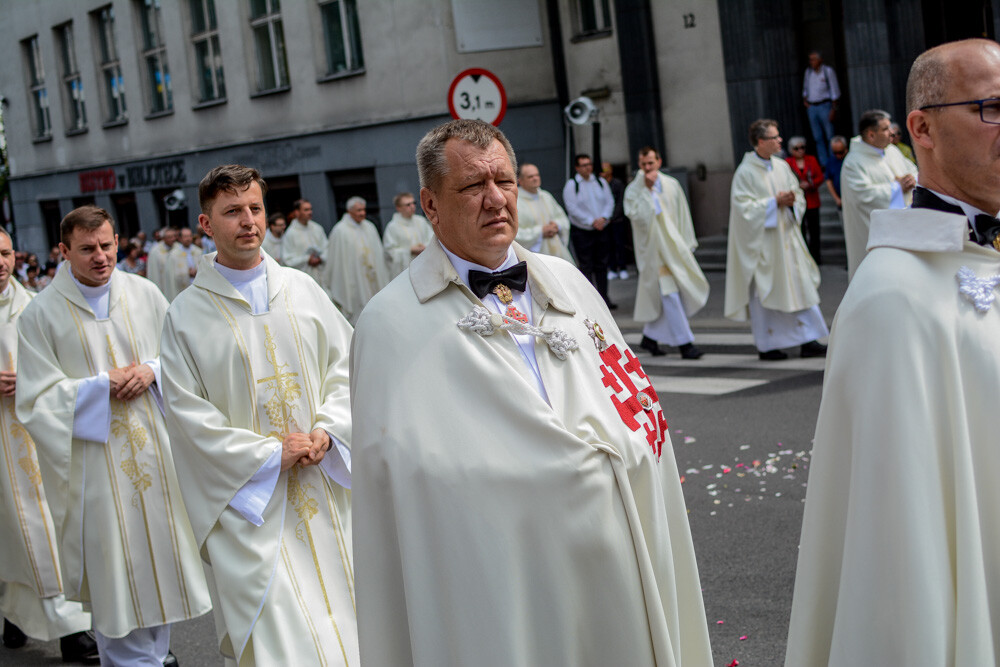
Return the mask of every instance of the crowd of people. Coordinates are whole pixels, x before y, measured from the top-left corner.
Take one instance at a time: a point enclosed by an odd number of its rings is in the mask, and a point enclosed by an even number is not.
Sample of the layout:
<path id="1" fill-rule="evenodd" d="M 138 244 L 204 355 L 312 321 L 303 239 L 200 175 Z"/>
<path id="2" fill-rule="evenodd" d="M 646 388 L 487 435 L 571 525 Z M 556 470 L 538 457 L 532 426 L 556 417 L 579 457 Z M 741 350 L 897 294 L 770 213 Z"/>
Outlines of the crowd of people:
<path id="1" fill-rule="evenodd" d="M 383 235 L 367 217 L 366 200 L 354 196 L 328 235 L 305 198 L 267 217 L 265 178 L 250 166 L 219 165 L 200 181 L 198 229 L 163 229 L 156 240 L 118 238 L 114 218 L 97 206 L 78 207 L 64 218 L 41 286 L 38 257 L 18 254 L 0 229 L 0 424 L 4 471 L 0 478 L 0 602 L 7 648 L 60 637 L 63 660 L 111 665 L 173 665 L 170 625 L 213 611 L 220 653 L 239 665 L 592 664 L 707 666 L 713 663 L 696 559 L 666 419 L 654 386 L 614 320 L 607 280 L 622 277 L 629 262 L 611 256 L 617 224 L 629 219 L 638 274 L 634 319 L 643 325 L 640 349 L 659 357 L 664 343 L 690 361 L 702 357 L 688 321 L 707 303 L 709 285 L 693 254 L 697 242 L 682 185 L 665 173 L 656 147 L 641 147 L 631 183 L 595 175 L 592 157 L 580 154 L 562 192 L 565 211 L 497 127 L 463 119 L 430 129 L 416 148 L 420 193 L 401 192 Z M 981 409 L 1000 386 L 1000 371 L 988 356 L 1000 328 L 993 302 L 1000 279 L 1000 98 L 1000 45 L 981 39 L 938 46 L 917 58 L 908 80 L 906 124 L 921 171 L 895 146 L 889 113 L 866 111 L 852 140 L 830 136 L 824 170 L 796 136 L 785 159 L 777 120 L 756 119 L 731 189 L 724 314 L 749 323 L 761 360 L 829 355 L 805 510 L 786 665 L 997 664 L 997 489 L 980 474 L 1000 462 Z M 843 208 L 852 281 L 830 333 L 820 311 L 816 196 L 825 182 Z M 839 96 L 835 76 L 814 53 L 803 94 L 814 128 L 827 133 Z"/>

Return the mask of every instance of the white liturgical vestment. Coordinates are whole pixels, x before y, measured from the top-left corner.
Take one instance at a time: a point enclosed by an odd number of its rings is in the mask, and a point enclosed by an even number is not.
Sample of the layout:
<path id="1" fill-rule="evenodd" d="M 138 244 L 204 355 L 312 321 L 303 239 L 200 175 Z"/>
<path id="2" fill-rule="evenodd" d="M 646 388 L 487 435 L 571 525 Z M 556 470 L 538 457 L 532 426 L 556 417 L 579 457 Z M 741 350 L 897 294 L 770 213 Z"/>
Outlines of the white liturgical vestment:
<path id="1" fill-rule="evenodd" d="M 168 258 L 171 248 L 169 248 L 161 241 L 157 241 L 150 249 L 147 255 L 147 270 L 146 277 L 154 283 L 165 296 L 173 290 L 168 268 Z M 171 298 L 168 296 L 168 302 Z"/>
<path id="2" fill-rule="evenodd" d="M 290 220 L 281 239 L 282 250 L 281 252 L 282 264 L 305 272 L 325 288 L 324 280 L 327 260 L 327 234 L 321 225 L 311 219 L 305 226 L 297 220 Z M 312 254 L 318 255 L 323 262 L 315 266 L 309 266 L 308 261 Z"/>
<path id="3" fill-rule="evenodd" d="M 113 269 L 105 294 L 92 300 L 109 311 L 100 318 L 73 278 L 71 267 L 65 261 L 50 285 L 25 308 L 18 321 L 17 415 L 33 437 L 58 540 L 66 598 L 90 603 L 95 629 L 107 638 L 121 638 L 134 629 L 154 627 L 199 616 L 210 610 L 208 591 L 176 475 L 163 418 L 156 400 L 158 383 L 128 403 L 109 397 L 107 379 L 102 393 L 89 392 L 94 380 L 113 368 L 150 362 L 159 356 L 160 333 L 167 304 L 160 292 L 144 278 Z"/>
<path id="4" fill-rule="evenodd" d="M 805 200 L 798 181 L 787 162 L 777 157 L 764 160 L 753 151 L 747 153 L 734 175 L 731 191 L 724 313 L 727 318 L 739 321 L 750 319 L 756 346 L 761 352 L 806 343 L 828 335 L 826 324 L 818 307 L 820 274 L 818 266 L 809 254 L 801 234 L 800 222 L 805 210 Z M 777 206 L 776 195 L 784 191 L 795 192 L 794 207 Z"/>
<path id="5" fill-rule="evenodd" d="M 282 251 L 282 238 L 276 237 L 272 234 L 270 228 L 265 233 L 261 248 L 277 262 L 280 264 L 284 264 L 281 253 Z"/>
<path id="6" fill-rule="evenodd" d="M 533 194 L 522 188 L 518 188 L 518 230 L 515 241 L 531 251 L 559 257 L 575 264 L 574 260 L 567 247 L 570 223 L 567 214 L 550 193 L 540 188 Z M 542 230 L 549 222 L 555 222 L 558 227 L 558 233 L 545 239 Z"/>
<path id="7" fill-rule="evenodd" d="M 194 284 L 172 303 L 164 325 L 162 362 L 169 429 L 195 536 L 214 577 L 220 650 L 242 665 L 358 665 L 358 652 L 351 545 L 350 491 L 332 480 L 324 466 L 295 466 L 272 476 L 259 521 L 251 521 L 233 505 L 234 497 L 260 476 L 288 433 L 324 429 L 344 446 L 352 442 L 347 368 L 351 329 L 316 282 L 298 271 L 281 266 L 264 254 L 267 310 L 254 313 L 250 301 L 259 301 L 249 285 L 236 286 L 219 272 L 214 253 L 204 256 Z M 334 445 L 323 462 L 338 455 Z"/>
<path id="8" fill-rule="evenodd" d="M 485 306 L 465 285 L 440 245 L 432 244 L 410 266 L 408 279 L 397 279 L 373 298 L 359 320 L 352 356 L 355 557 L 361 650 L 364 665 L 616 665 L 707 666 L 712 662 L 697 568 L 670 437 L 656 392 L 619 331 L 603 300 L 574 266 L 558 258 L 532 253 L 514 243 L 515 259 L 527 262 L 532 324 L 552 342 L 536 339 L 534 351 L 544 396 L 512 335 L 493 326 L 504 318 L 487 310 L 482 327 L 462 329 L 456 324 Z M 574 350 L 561 347 L 563 333 L 578 343 Z"/>
<path id="9" fill-rule="evenodd" d="M 859 267 L 838 310 L 832 329 L 805 506 L 786 660 L 786 666 L 821 665 L 852 667 L 859 665 L 972 666 L 1000 664 L 1000 487 L 992 477 L 1000 465 L 994 398 L 1000 393 L 1000 364 L 995 353 L 1000 335 L 1000 306 L 994 301 L 1000 281 L 1000 252 L 969 242 L 967 217 L 925 209 L 873 212 L 868 257 Z"/>
<path id="10" fill-rule="evenodd" d="M 34 443 L 24 426 L 16 419 L 14 397 L 0 397 L 0 527 L 0 614 L 15 624 L 28 636 L 46 641 L 89 629 L 92 621 L 78 602 L 66 601 L 62 591 L 57 540 L 43 486 Z M 16 371 L 17 345 L 16 320 L 33 296 L 15 280 L 10 280 L 7 288 L 0 296 L 0 369 Z"/>
<path id="11" fill-rule="evenodd" d="M 879 149 L 863 141 L 859 135 L 851 140 L 850 150 L 844 161 L 841 172 L 841 187 L 843 211 L 843 222 L 848 261 L 849 278 L 853 277 L 861 260 L 865 258 L 871 212 L 875 210 L 892 208 L 899 209 L 909 206 L 912 200 L 912 190 L 904 193 L 896 178 L 907 175 L 917 176 L 917 167 L 901 153 L 897 147 L 891 144 L 885 149 Z"/>
<path id="12" fill-rule="evenodd" d="M 430 244 L 435 238 L 432 226 L 424 216 L 414 215 L 407 219 L 396 211 L 385 229 L 382 241 L 388 264 L 390 280 L 408 267 L 414 256 L 411 251 L 412 247 L 419 244 L 426 246 Z"/>
<path id="13" fill-rule="evenodd" d="M 168 264 L 172 279 L 171 294 L 166 294 L 168 301 L 172 301 L 178 294 L 189 286 L 193 281 L 189 270 L 196 267 L 203 253 L 201 248 L 192 244 L 186 248 L 179 242 L 174 244 L 168 256 Z"/>
<path id="14" fill-rule="evenodd" d="M 680 183 L 671 176 L 659 172 L 656 185 L 652 191 L 645 184 L 645 175 L 641 170 L 626 188 L 624 198 L 624 212 L 631 222 L 639 277 L 633 318 L 640 322 L 652 322 L 662 317 L 664 309 L 662 297 L 678 292 L 688 318 L 701 309 L 707 302 L 710 287 L 693 254 L 698 245 L 687 201 Z"/>
<path id="15" fill-rule="evenodd" d="M 346 212 L 330 233 L 327 256 L 329 260 L 326 278 L 326 286 L 332 298 L 350 322 L 354 323 L 362 310 L 371 298 L 389 282 L 389 275 L 385 260 L 383 247 L 376 226 L 366 219 L 356 223 Z"/>

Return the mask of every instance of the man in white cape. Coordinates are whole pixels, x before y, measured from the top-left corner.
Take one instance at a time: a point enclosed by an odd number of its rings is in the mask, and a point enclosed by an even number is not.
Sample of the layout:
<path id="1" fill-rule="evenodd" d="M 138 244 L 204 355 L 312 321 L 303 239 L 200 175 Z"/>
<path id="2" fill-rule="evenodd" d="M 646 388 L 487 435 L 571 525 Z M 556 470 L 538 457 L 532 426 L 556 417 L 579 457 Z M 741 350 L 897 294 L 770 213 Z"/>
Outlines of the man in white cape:
<path id="1" fill-rule="evenodd" d="M 916 182 L 917 166 L 905 157 L 891 141 L 891 118 L 887 112 L 875 109 L 864 112 L 859 121 L 859 135 L 852 139 L 850 150 L 841 167 L 841 195 L 843 211 L 843 222 L 848 261 L 848 275 L 851 279 L 866 254 L 871 213 L 876 210 L 906 208 L 912 202 L 912 192 Z"/>
<path id="2" fill-rule="evenodd" d="M 513 242 L 517 228 L 514 150 L 499 130 L 482 121 L 458 120 L 432 129 L 417 146 L 422 205 L 439 238 L 410 265 L 408 279 L 397 279 L 371 301 L 359 321 L 352 352 L 355 557 L 362 661 L 367 665 L 550 665 L 555 664 L 709 666 L 712 661 L 695 557 L 671 443 L 656 392 L 623 338 L 602 298 L 573 266 L 558 258 L 532 253 Z"/>
<path id="3" fill-rule="evenodd" d="M 541 181 L 540 173 L 536 165 L 529 163 L 519 165 L 518 192 L 518 230 L 516 240 L 520 245 L 532 251 L 559 257 L 571 263 L 575 262 L 567 246 L 569 235 L 569 218 L 564 210 L 550 193 L 540 187 Z"/>
<path id="4" fill-rule="evenodd" d="M 159 241 L 155 243 L 149 251 L 147 257 L 147 278 L 152 281 L 169 300 L 173 292 L 173 283 L 172 274 L 169 270 L 169 262 L 168 257 L 177 239 L 177 230 L 171 227 L 164 227 L 161 231 Z"/>
<path id="5" fill-rule="evenodd" d="M 626 188 L 624 196 L 624 213 L 631 221 L 637 266 L 639 273 L 633 317 L 638 322 L 644 323 L 641 347 L 657 357 L 666 353 L 659 346 L 660 341 L 679 348 L 682 358 L 695 360 L 702 356 L 702 351 L 694 346 L 694 336 L 688 320 L 708 302 L 709 284 L 692 253 L 698 246 L 688 205 L 683 189 L 677 180 L 661 172 L 662 160 L 654 148 L 644 147 L 639 150 L 639 172 Z"/>
<path id="6" fill-rule="evenodd" d="M 433 230 L 425 217 L 415 214 L 416 204 L 413 194 L 409 192 L 403 192 L 396 195 L 393 200 L 396 211 L 385 229 L 382 241 L 388 265 L 390 279 L 402 273 L 416 256 L 420 254 L 434 238 Z"/>
<path id="7" fill-rule="evenodd" d="M 117 240 L 112 219 L 102 208 L 86 206 L 73 210 L 62 220 L 60 249 L 66 259 L 50 285 L 27 305 L 17 322 L 18 340 L 16 414 L 33 438 L 59 545 L 63 585 L 67 599 L 85 602 L 91 614 L 102 663 L 123 664 L 163 661 L 169 655 L 170 623 L 201 616 L 210 610 L 210 598 L 178 483 L 162 413 L 159 370 L 160 331 L 168 303 L 152 282 L 115 269 Z"/>
<path id="8" fill-rule="evenodd" d="M 316 282 L 298 270 L 281 267 L 259 250 L 266 226 L 263 199 L 266 187 L 257 170 L 225 164 L 210 171 L 199 185 L 200 225 L 216 242 L 218 253 L 204 256 L 194 285 L 176 299 L 166 316 L 163 338 L 163 369 L 169 428 L 196 539 L 210 567 L 221 652 L 241 665 L 358 665 L 350 513 L 350 416 L 348 362 L 351 329 Z"/>
<path id="9" fill-rule="evenodd" d="M 173 246 L 168 256 L 169 269 L 173 279 L 170 285 L 171 294 L 164 293 L 168 301 L 172 301 L 179 293 L 191 285 L 196 274 L 198 263 L 203 253 L 202 249 L 193 243 L 194 237 L 191 228 L 181 228 L 178 233 L 178 240 Z"/>
<path id="10" fill-rule="evenodd" d="M 282 262 L 287 266 L 303 271 L 309 275 L 325 289 L 325 273 L 327 269 L 327 233 L 320 224 L 312 220 L 312 205 L 308 200 L 300 199 L 294 203 L 295 219 L 288 225 L 282 237 Z"/>
<path id="11" fill-rule="evenodd" d="M 816 340 L 828 336 L 828 329 L 818 306 L 820 274 L 815 262 L 809 254 L 801 234 L 800 222 L 805 210 L 805 201 L 799 182 L 786 162 L 778 156 L 781 149 L 781 139 L 776 120 L 759 119 L 750 126 L 750 143 L 754 149 L 746 154 L 734 175 L 731 191 L 724 313 L 726 317 L 738 321 L 749 321 L 761 361 L 787 360 L 788 356 L 782 349 L 800 344 L 801 357 L 825 356 L 826 347 Z"/>
<path id="12" fill-rule="evenodd" d="M 282 238 L 287 227 L 287 222 L 284 214 L 279 212 L 268 215 L 267 224 L 267 228 L 261 248 L 277 262 L 283 265 L 282 254 Z"/>
<path id="13" fill-rule="evenodd" d="M 366 201 L 360 197 L 350 197 L 347 202 L 347 211 L 331 231 L 327 250 L 329 264 L 325 279 L 327 288 L 333 300 L 352 324 L 356 322 L 362 310 L 371 298 L 389 282 L 389 272 L 385 262 L 384 251 L 377 229 L 374 224 L 366 219 Z"/>
<path id="14" fill-rule="evenodd" d="M 827 665 L 838 667 L 865 665 L 1000 665 L 1000 488 L 990 474 L 1000 466 L 992 398 L 1000 392 L 1000 367 L 994 350 L 1000 337 L 1000 308 L 995 301 L 1000 280 L 1000 224 L 994 217 L 1000 207 L 1000 106 L 995 99 L 980 107 L 980 101 L 1000 92 L 1000 45 L 980 39 L 944 44 L 920 55 L 911 68 L 907 89 L 907 125 L 921 169 L 912 210 L 873 212 L 868 254 L 849 286 L 834 323 L 808 485 L 785 665 Z"/>
<path id="15" fill-rule="evenodd" d="M 11 278 L 14 264 L 14 252 L 10 236 L 0 228 L 0 369 L 0 468 L 0 532 L 4 537 L 0 542 L 0 613 L 4 618 L 4 648 L 9 649 L 21 648 L 29 637 L 44 641 L 59 638 L 63 662 L 94 660 L 97 656 L 96 644 L 87 632 L 91 626 L 91 619 L 79 602 L 67 601 L 63 593 L 56 536 L 43 486 L 34 443 L 27 431 L 15 416 L 17 339 L 16 320 L 34 295 Z"/>

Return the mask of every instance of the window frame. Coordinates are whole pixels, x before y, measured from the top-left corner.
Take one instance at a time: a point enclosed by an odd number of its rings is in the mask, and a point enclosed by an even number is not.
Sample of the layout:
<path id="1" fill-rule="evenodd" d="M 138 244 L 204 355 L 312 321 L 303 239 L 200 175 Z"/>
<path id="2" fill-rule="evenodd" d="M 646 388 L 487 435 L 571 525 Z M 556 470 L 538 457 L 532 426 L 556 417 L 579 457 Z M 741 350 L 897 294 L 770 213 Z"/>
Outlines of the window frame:
<path id="1" fill-rule="evenodd" d="M 144 101 L 146 105 L 147 119 L 173 114 L 173 104 L 172 85 L 165 41 L 163 31 L 160 0 L 135 0 L 139 52 L 141 75 L 144 85 Z"/>
<path id="2" fill-rule="evenodd" d="M 64 112 L 67 136 L 83 133 L 87 131 L 87 118 L 83 85 L 75 50 L 75 41 L 72 20 L 53 27 L 56 38 L 61 69 L 64 99 Z"/>
<path id="3" fill-rule="evenodd" d="M 257 0 L 264 3 L 266 10 L 264 14 L 254 16 L 253 0 L 248 0 L 249 6 L 250 45 L 253 50 L 254 60 L 256 64 L 255 91 L 250 97 L 262 96 L 290 89 L 290 79 L 280 6 L 280 0 Z M 264 83 L 263 59 L 258 38 L 258 30 L 266 26 L 271 60 L 270 64 L 274 79 L 274 85 L 265 88 Z M 280 49 L 275 47 L 280 41 Z"/>
<path id="4" fill-rule="evenodd" d="M 33 132 L 35 141 L 47 141 L 52 139 L 52 133 L 51 114 L 48 102 L 47 88 L 45 82 L 45 71 L 38 39 L 38 33 L 21 41 L 26 69 L 28 91 L 30 100 L 29 104 L 33 110 L 32 119 Z"/>
<path id="5" fill-rule="evenodd" d="M 103 90 L 102 103 L 104 114 L 103 128 L 125 125 L 128 121 L 128 111 L 120 58 L 115 40 L 115 21 L 113 5 L 108 4 L 91 12 L 95 34 L 96 61 L 100 71 L 101 86 Z"/>
<path id="6" fill-rule="evenodd" d="M 323 53 L 323 61 L 326 71 L 319 81 L 325 81 L 342 78 L 365 72 L 363 43 L 357 4 L 356 0 L 317 0 L 316 4 L 318 11 L 320 28 L 324 46 Z M 332 58 L 330 35 L 325 17 L 325 13 L 330 6 L 336 4 L 340 23 L 340 42 L 346 61 L 345 68 L 336 70 Z"/>
<path id="7" fill-rule="evenodd" d="M 613 34 L 614 20 L 610 0 L 576 0 L 573 4 L 575 15 L 576 34 L 571 41 L 579 41 L 594 38 L 609 36 Z M 594 26 L 588 26 L 584 23 L 587 12 L 584 11 L 584 5 L 589 6 L 594 20 Z"/>
<path id="8" fill-rule="evenodd" d="M 191 70 L 195 105 L 195 109 L 211 106 L 225 102 L 227 98 L 224 68 L 221 51 L 215 0 L 187 0 L 186 4 L 190 21 L 189 39 L 191 51 Z M 204 44 L 207 55 L 210 88 L 210 95 L 206 95 L 204 71 L 199 53 L 199 47 Z M 198 14 L 200 14 L 200 24 L 205 27 L 199 30 Z"/>

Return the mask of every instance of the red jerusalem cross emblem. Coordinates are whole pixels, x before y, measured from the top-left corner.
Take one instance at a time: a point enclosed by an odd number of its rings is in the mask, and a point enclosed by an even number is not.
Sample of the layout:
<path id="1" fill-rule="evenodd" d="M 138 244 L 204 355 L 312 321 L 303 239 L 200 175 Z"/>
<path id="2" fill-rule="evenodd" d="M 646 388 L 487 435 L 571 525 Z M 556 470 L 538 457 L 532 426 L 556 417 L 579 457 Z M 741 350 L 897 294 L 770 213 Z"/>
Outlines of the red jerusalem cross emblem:
<path id="1" fill-rule="evenodd" d="M 610 398 L 625 425 L 635 432 L 643 428 L 647 442 L 659 460 L 662 450 L 662 444 L 666 438 L 667 423 L 661 409 L 656 392 L 638 360 L 630 350 L 625 348 L 625 364 L 617 345 L 611 344 L 599 352 L 602 362 L 601 368 L 603 385 L 612 390 Z M 636 380 L 647 386 L 641 389 L 636 387 Z"/>

